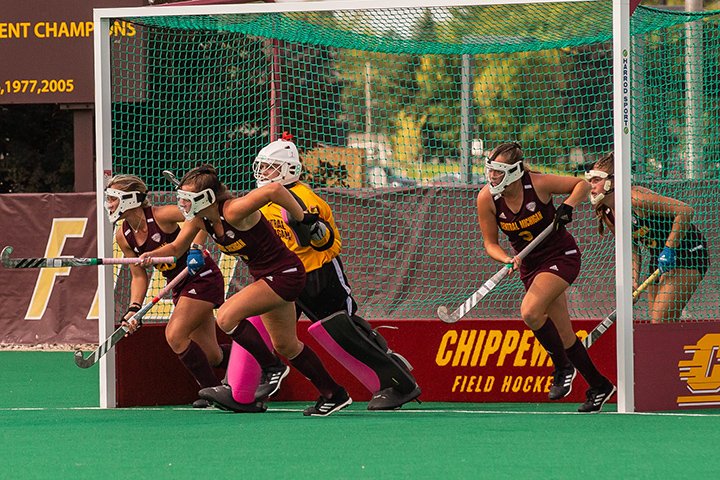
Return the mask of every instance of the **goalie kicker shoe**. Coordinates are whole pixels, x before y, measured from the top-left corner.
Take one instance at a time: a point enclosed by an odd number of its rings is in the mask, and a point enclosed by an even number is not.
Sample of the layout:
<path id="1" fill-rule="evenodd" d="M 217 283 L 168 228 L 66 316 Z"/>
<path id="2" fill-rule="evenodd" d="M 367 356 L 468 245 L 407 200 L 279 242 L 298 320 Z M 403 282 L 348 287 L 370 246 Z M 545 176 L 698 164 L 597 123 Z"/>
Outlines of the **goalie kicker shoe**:
<path id="1" fill-rule="evenodd" d="M 282 381 L 290 372 L 290 367 L 278 360 L 277 364 L 263 370 L 261 380 L 255 392 L 255 400 L 262 401 L 277 393 L 280 388 Z"/>
<path id="2" fill-rule="evenodd" d="M 608 381 L 607 384 L 597 388 L 589 388 L 586 393 L 586 401 L 578 408 L 578 412 L 585 413 L 595 413 L 600 412 L 603 406 L 611 397 L 616 392 L 616 387 Z"/>
<path id="3" fill-rule="evenodd" d="M 404 394 L 395 388 L 392 387 L 380 390 L 374 394 L 368 403 L 367 410 L 393 410 L 398 409 L 403 405 L 414 400 L 421 403 L 418 398 L 421 393 L 421 389 L 416 385 L 414 389 L 408 393 Z"/>
<path id="4" fill-rule="evenodd" d="M 267 407 L 263 402 L 257 402 L 246 404 L 239 403 L 233 398 L 231 386 L 221 385 L 219 386 L 205 388 L 199 391 L 200 398 L 209 401 L 218 409 L 239 413 L 261 413 L 266 411 Z"/>
<path id="5" fill-rule="evenodd" d="M 307 408 L 303 412 L 303 416 L 327 416 L 352 404 L 352 400 L 345 389 L 343 388 L 334 393 L 331 399 L 327 399 L 321 395 L 316 403 L 316 404 Z"/>
<path id="6" fill-rule="evenodd" d="M 553 382 L 550 388 L 548 396 L 549 400 L 558 400 L 564 398 L 570 394 L 572 390 L 572 384 L 577 372 L 575 368 L 570 364 L 568 367 L 557 369 L 553 372 Z"/>

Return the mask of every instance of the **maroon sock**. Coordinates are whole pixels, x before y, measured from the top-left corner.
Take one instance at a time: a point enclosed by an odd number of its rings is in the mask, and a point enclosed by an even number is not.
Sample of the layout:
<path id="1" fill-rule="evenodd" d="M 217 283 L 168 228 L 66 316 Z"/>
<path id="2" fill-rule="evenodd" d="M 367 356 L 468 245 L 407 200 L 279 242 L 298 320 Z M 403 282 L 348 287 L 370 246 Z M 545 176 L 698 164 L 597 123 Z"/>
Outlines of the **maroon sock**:
<path id="1" fill-rule="evenodd" d="M 586 349 L 580 340 L 576 338 L 576 342 L 566 350 L 567 355 L 570 360 L 591 387 L 597 388 L 598 387 L 604 386 L 610 381 L 598 371 L 591 359 Z"/>
<path id="2" fill-rule="evenodd" d="M 267 346 L 262 337 L 253 324 L 246 320 L 242 320 L 236 329 L 229 335 L 232 339 L 250 353 L 257 361 L 263 369 L 276 364 L 279 360 Z"/>
<path id="3" fill-rule="evenodd" d="M 226 370 L 228 366 L 231 349 L 231 344 L 219 344 L 222 352 L 222 356 L 221 360 L 214 368 Z"/>
<path id="4" fill-rule="evenodd" d="M 571 365 L 563 345 L 562 340 L 554 324 L 549 317 L 540 329 L 533 331 L 534 335 L 550 356 L 556 368 L 564 368 Z"/>
<path id="5" fill-rule="evenodd" d="M 337 384 L 327 371 L 313 350 L 305 345 L 299 354 L 295 358 L 290 359 L 290 363 L 301 373 L 313 383 L 323 397 L 330 399 L 334 393 L 343 388 Z"/>
<path id="6" fill-rule="evenodd" d="M 203 388 L 216 386 L 220 384 L 212 368 L 209 363 L 206 355 L 199 345 L 191 340 L 188 348 L 177 356 L 190 372 L 200 386 Z"/>

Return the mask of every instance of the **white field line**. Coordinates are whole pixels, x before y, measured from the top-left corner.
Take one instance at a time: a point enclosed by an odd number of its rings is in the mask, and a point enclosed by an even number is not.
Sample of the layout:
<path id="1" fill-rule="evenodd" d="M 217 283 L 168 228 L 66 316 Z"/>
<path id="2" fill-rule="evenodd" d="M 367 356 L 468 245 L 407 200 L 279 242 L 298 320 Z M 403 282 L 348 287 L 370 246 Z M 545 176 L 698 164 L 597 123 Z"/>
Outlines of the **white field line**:
<path id="1" fill-rule="evenodd" d="M 596 416 L 596 414 L 585 414 L 572 411 L 549 412 L 537 411 L 524 412 L 516 411 L 490 410 L 446 409 L 409 409 L 405 410 L 383 411 L 374 411 L 367 415 L 431 415 L 437 413 L 467 415 L 573 415 Z M 0 408 L 0 412 L 5 411 L 56 411 L 60 410 L 75 411 L 93 410 L 120 411 L 160 411 L 167 410 L 176 411 L 215 412 L 220 411 L 214 408 L 200 409 L 188 407 L 140 407 L 109 409 L 103 409 L 99 407 L 61 407 L 57 408 L 35 407 L 22 407 Z M 720 417 L 720 409 L 717 413 L 663 412 L 647 412 L 621 413 L 609 411 L 603 412 L 600 415 L 654 416 L 661 417 L 665 416 L 674 417 Z M 284 408 L 275 408 L 271 406 L 266 413 L 301 413 L 304 409 Z M 345 410 L 341 415 L 361 412 L 354 410 Z"/>

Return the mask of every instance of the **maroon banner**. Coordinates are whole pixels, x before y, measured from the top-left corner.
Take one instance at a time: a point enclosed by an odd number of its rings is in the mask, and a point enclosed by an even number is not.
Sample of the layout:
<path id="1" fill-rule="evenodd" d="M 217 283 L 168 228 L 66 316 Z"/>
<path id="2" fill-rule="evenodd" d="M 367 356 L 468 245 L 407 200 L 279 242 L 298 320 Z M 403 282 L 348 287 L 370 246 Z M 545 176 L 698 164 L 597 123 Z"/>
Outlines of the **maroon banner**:
<path id="1" fill-rule="evenodd" d="M 393 349 L 407 358 L 414 367 L 413 373 L 423 391 L 421 400 L 452 402 L 546 402 L 553 369 L 546 353 L 521 320 L 464 320 L 452 326 L 437 320 L 398 320 L 393 321 L 371 321 L 374 327 L 389 326 L 380 330 Z M 118 405 L 125 406 L 187 404 L 196 399 L 197 386 L 165 342 L 163 326 L 151 325 L 117 345 L 118 385 Z M 298 337 L 316 352 L 338 383 L 343 384 L 355 401 L 368 401 L 371 395 L 361 383 L 331 357 L 307 332 L 309 321 L 302 320 L 298 326 Z M 616 377 L 614 329 L 610 329 L 594 345 L 589 352 L 599 369 L 614 382 Z M 318 394 L 310 382 L 293 369 L 275 400 L 315 400 Z M 582 403 L 587 385 L 578 375 L 571 394 L 563 402 Z M 573 323 L 581 338 L 599 322 L 594 320 L 581 320 Z"/>
<path id="2" fill-rule="evenodd" d="M 635 361 L 636 409 L 640 411 L 673 410 L 689 408 L 697 408 L 720 407 L 720 321 L 697 323 L 649 324 L 635 325 Z"/>
<path id="3" fill-rule="evenodd" d="M 89 267 L 30 269 L 7 269 L 0 266 L 0 343 L 16 344 L 73 343 L 97 343 L 98 315 L 95 299 L 97 290 L 97 269 Z M 95 194 L 82 194 L 32 194 L 0 195 L 0 216 L 1 248 L 8 245 L 14 248 L 13 257 L 26 258 L 71 256 L 80 257 L 96 257 L 96 233 Z"/>

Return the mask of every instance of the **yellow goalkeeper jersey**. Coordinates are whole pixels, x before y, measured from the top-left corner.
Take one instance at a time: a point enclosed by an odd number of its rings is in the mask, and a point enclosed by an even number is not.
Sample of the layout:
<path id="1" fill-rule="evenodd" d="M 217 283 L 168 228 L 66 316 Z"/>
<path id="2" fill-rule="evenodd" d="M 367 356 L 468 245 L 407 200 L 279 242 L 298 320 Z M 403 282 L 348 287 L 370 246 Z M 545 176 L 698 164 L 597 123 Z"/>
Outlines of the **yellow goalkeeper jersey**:
<path id="1" fill-rule="evenodd" d="M 297 254 L 308 272 L 318 269 L 339 255 L 342 245 L 340 234 L 336 225 L 330 206 L 309 187 L 302 182 L 298 182 L 288 189 L 302 202 L 300 202 L 306 211 L 319 214 L 320 218 L 333 230 L 334 238 L 333 244 L 329 248 L 319 251 L 309 246 L 303 247 L 298 244 L 291 229 L 283 220 L 280 206 L 271 202 L 261 208 L 261 212 L 273 226 L 276 232 L 290 250 Z"/>

